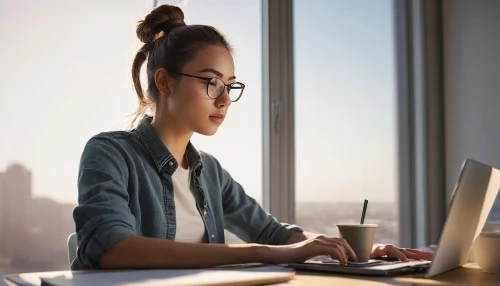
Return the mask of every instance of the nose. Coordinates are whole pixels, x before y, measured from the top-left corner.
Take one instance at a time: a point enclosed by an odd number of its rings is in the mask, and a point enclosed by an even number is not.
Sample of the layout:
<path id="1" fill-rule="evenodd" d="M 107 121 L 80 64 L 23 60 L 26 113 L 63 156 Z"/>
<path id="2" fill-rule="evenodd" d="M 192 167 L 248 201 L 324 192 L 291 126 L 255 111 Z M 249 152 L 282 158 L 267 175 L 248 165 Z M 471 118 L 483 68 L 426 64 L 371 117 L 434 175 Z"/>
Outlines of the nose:
<path id="1" fill-rule="evenodd" d="M 215 101 L 216 108 L 217 107 L 219 108 L 224 107 L 229 107 L 231 104 L 232 103 L 230 99 L 227 87 L 225 85 L 222 95 L 218 97 Z"/>

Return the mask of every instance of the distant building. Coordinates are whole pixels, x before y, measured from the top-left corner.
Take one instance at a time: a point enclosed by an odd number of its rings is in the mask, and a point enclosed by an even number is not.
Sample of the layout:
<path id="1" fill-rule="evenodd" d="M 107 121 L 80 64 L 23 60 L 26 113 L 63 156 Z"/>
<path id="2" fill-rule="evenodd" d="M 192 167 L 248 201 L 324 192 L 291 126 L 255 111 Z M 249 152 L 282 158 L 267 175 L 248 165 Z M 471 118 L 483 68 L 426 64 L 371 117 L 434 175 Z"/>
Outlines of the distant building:
<path id="1" fill-rule="evenodd" d="M 5 172 L 0 172 L 0 267 L 9 265 L 25 271 L 67 270 L 67 248 L 66 243 L 68 235 L 76 230 L 72 217 L 72 212 L 76 204 L 62 204 L 50 198 L 32 198 L 32 175 L 28 168 L 15 164 L 8 167 Z"/>
<path id="2" fill-rule="evenodd" d="M 31 208 L 31 191 L 32 177 L 31 172 L 19 164 L 15 164 L 8 167 L 5 172 L 0 173 L 0 257 L 4 259 L 16 257 L 23 259 L 28 258 L 30 249 L 29 238 L 27 234 L 29 219 L 30 219 L 29 212 Z"/>
<path id="3" fill-rule="evenodd" d="M 32 214 L 31 219 L 28 225 L 28 232 L 32 241 L 37 247 L 33 251 L 34 255 L 29 259 L 32 261 L 51 261 L 56 256 L 66 258 L 66 245 L 67 239 L 70 233 L 75 231 L 74 223 L 72 217 L 73 205 L 63 204 L 59 203 L 52 199 L 48 198 L 34 198 L 32 204 Z"/>

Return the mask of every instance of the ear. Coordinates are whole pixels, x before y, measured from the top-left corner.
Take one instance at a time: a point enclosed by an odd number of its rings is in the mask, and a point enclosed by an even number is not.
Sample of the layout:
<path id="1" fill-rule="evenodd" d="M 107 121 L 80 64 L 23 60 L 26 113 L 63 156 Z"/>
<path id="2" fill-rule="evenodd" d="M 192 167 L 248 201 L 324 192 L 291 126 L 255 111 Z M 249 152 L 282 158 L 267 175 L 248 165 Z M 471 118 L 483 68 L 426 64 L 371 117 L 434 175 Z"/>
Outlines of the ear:
<path id="1" fill-rule="evenodd" d="M 155 83 L 161 95 L 165 96 L 169 96 L 172 92 L 173 84 L 173 79 L 169 76 L 167 72 L 164 68 L 160 68 L 155 72 L 154 77 Z"/>

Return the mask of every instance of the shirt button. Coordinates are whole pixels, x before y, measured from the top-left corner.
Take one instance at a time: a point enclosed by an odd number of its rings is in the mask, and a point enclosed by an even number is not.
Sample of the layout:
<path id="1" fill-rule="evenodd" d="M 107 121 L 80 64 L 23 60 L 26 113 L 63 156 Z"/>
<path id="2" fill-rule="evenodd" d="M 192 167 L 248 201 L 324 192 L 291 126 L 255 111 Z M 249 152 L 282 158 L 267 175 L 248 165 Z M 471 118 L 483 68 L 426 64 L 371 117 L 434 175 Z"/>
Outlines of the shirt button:
<path id="1" fill-rule="evenodd" d="M 207 216 L 207 211 L 205 209 L 203 215 L 206 216 Z"/>
<path id="2" fill-rule="evenodd" d="M 169 166 L 173 166 L 173 162 L 171 161 L 169 161 L 168 164 Z"/>
<path id="3" fill-rule="evenodd" d="M 214 238 L 214 234 L 212 234 L 211 237 Z"/>

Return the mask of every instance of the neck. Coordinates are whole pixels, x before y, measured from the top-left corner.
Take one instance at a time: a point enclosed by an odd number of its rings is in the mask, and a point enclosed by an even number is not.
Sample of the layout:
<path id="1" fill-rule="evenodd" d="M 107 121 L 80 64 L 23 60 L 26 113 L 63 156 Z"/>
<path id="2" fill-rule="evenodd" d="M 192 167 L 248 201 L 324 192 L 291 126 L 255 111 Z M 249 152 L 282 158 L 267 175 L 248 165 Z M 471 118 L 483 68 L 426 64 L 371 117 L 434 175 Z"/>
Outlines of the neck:
<path id="1" fill-rule="evenodd" d="M 188 164 L 185 156 L 186 149 L 192 135 L 194 132 L 181 127 L 172 119 L 167 118 L 163 118 L 160 116 L 155 116 L 152 122 L 152 126 L 155 130 L 162 141 L 172 154 L 178 163 L 181 168 L 188 169 Z"/>

